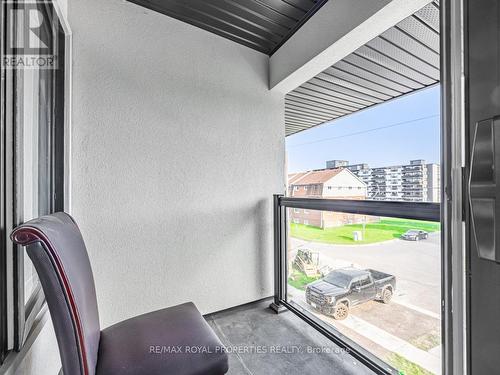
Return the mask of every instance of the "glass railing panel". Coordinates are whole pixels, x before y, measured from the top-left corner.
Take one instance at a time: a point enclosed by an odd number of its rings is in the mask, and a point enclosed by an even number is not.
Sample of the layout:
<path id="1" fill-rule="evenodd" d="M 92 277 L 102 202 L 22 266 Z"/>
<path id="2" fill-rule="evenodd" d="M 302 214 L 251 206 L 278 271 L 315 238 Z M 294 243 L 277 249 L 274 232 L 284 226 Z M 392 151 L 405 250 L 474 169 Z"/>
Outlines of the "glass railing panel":
<path id="1" fill-rule="evenodd" d="M 349 338 L 362 348 L 406 375 L 418 375 L 441 374 L 441 322 L 440 318 L 441 264 L 440 223 L 434 222 L 304 209 L 286 208 L 287 220 L 286 252 L 287 272 L 286 300 L 289 304 L 300 307 L 307 315 L 328 325 L 333 332 Z"/>

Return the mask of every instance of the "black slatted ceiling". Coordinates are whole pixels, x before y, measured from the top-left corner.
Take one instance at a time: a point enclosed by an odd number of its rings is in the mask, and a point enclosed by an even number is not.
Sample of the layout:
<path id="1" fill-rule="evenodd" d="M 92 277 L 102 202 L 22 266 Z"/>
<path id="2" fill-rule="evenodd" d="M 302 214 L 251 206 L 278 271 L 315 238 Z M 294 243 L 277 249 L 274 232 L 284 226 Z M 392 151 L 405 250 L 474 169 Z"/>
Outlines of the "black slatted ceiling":
<path id="1" fill-rule="evenodd" d="M 127 0 L 129 1 L 188 23 L 227 38 L 244 45 L 270 55 L 278 48 L 320 8 L 328 0 Z"/>
<path id="2" fill-rule="evenodd" d="M 436 84 L 439 80 L 439 3 L 434 1 L 374 39 L 334 65 L 286 95 L 285 110 L 286 135 L 290 135 L 399 96 Z"/>

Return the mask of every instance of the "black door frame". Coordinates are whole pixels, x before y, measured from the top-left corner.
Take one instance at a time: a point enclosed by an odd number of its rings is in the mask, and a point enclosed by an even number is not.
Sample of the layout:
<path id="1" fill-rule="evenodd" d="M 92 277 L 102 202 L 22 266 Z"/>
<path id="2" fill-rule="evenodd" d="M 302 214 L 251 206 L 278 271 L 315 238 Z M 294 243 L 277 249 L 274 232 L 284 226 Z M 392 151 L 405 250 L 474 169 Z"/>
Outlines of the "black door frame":
<path id="1" fill-rule="evenodd" d="M 475 123 L 500 115 L 500 4 L 495 0 L 463 0 L 465 22 L 464 45 L 465 87 L 465 131 L 466 171 L 468 176 Z M 467 374 L 480 374 L 497 373 L 500 366 L 500 322 L 498 318 L 500 314 L 500 264 L 479 257 L 473 235 L 468 204 L 466 204 L 466 213 L 465 218 L 467 238 L 467 321 Z"/>

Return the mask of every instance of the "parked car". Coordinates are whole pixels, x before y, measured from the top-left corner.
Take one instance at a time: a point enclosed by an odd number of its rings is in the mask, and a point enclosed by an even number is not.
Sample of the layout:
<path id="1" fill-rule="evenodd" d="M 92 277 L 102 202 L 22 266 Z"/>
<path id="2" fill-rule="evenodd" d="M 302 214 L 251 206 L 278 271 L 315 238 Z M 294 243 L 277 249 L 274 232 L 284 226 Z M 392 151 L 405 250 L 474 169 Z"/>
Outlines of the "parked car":
<path id="1" fill-rule="evenodd" d="M 405 240 L 416 241 L 426 239 L 428 238 L 428 232 L 421 230 L 411 229 L 413 230 L 409 230 L 402 235 L 401 239 Z"/>
<path id="2" fill-rule="evenodd" d="M 351 307 L 370 301 L 375 300 L 385 303 L 389 303 L 396 289 L 396 281 L 395 276 L 371 269 L 363 270 L 352 268 L 345 268 L 332 271 L 328 275 L 321 279 L 307 285 L 306 290 L 306 299 L 307 303 L 317 310 L 338 320 L 342 320 L 347 318 Z"/>

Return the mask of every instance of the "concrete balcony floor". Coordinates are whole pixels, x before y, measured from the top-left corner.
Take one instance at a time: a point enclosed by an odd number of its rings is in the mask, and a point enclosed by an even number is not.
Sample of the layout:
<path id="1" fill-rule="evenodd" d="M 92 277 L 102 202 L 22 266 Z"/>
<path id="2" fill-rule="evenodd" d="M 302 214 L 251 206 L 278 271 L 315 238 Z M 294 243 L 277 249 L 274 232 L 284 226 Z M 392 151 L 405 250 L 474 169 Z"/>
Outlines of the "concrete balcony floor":
<path id="1" fill-rule="evenodd" d="M 270 375 L 274 374 L 299 375 L 352 375 L 374 374 L 373 372 L 360 363 L 350 355 L 342 351 L 334 344 L 289 311 L 277 315 L 268 308 L 270 300 L 257 302 L 214 314 L 210 314 L 205 317 L 228 350 L 229 354 L 229 375 Z"/>

